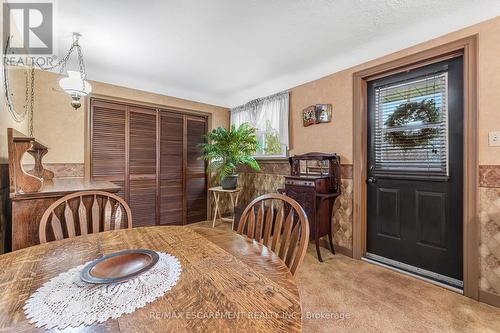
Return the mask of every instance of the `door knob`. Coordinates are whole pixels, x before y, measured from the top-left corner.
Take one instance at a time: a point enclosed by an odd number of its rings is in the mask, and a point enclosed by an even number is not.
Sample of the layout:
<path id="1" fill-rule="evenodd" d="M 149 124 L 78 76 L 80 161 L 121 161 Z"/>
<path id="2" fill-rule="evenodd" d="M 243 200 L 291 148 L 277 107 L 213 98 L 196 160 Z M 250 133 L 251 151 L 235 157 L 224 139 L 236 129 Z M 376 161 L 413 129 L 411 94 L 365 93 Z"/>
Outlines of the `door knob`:
<path id="1" fill-rule="evenodd" d="M 376 178 L 372 177 L 370 177 L 367 179 L 367 183 L 372 184 L 376 183 Z"/>

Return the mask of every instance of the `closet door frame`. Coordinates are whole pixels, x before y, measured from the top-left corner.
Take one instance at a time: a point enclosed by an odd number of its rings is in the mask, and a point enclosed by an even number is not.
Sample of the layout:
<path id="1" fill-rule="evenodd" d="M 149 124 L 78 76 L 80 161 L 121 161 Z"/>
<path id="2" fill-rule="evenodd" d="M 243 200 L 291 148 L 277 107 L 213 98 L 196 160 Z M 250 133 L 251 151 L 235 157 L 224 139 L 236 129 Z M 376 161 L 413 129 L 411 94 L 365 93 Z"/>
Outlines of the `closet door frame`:
<path id="1" fill-rule="evenodd" d="M 194 116 L 206 118 L 207 133 L 213 129 L 212 122 L 212 115 L 211 113 L 169 105 L 145 102 L 138 100 L 123 98 L 100 94 L 92 94 L 92 96 L 88 96 L 84 98 L 84 115 L 85 119 L 84 138 L 84 176 L 85 180 L 91 180 L 92 148 L 92 119 L 91 100 L 96 100 L 110 103 L 123 104 L 129 107 L 135 107 L 152 108 L 156 109 L 156 115 L 157 119 L 156 124 L 157 148 L 156 171 L 156 225 L 159 225 L 160 213 L 159 211 L 160 207 L 159 203 L 160 199 L 159 172 L 160 172 L 159 139 L 160 131 L 158 127 L 160 124 L 159 120 L 160 112 L 170 112 L 184 115 L 183 141 L 187 139 L 187 116 Z M 125 156 L 127 162 L 130 159 L 129 152 L 129 130 L 130 114 L 127 110 L 125 123 L 126 139 L 126 143 Z M 125 163 L 125 176 L 124 189 L 127 202 L 130 198 L 129 195 L 130 190 L 128 184 L 130 176 L 129 173 L 129 163 Z M 183 170 L 184 174 L 183 185 L 183 197 L 186 201 L 186 176 L 187 160 L 183 157 Z M 210 199 L 207 191 L 206 195 L 207 219 L 210 215 Z M 186 209 L 183 209 L 183 222 L 187 222 Z M 207 173 L 206 178 L 206 186 L 208 189 L 209 176 Z M 185 143 L 183 149 L 187 149 Z M 186 150 L 183 155 L 186 156 Z"/>

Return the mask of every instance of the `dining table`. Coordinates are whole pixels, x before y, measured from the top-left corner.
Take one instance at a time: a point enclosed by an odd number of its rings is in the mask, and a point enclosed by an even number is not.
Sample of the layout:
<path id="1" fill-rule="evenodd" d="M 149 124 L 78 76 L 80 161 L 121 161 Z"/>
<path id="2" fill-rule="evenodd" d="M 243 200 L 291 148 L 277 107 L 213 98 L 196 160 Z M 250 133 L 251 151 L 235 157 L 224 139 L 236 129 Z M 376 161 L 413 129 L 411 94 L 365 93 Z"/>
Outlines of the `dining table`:
<path id="1" fill-rule="evenodd" d="M 172 289 L 154 301 L 131 313 L 88 326 L 68 327 L 62 331 L 77 332 L 301 332 L 301 308 L 298 288 L 288 268 L 278 256 L 261 244 L 229 230 L 207 228 L 203 226 L 153 226 L 111 231 L 85 235 L 42 244 L 0 255 L 0 332 L 60 332 L 62 330 L 40 328 L 29 322 L 23 310 L 26 300 L 40 287 L 55 276 L 72 268 L 114 252 L 132 249 L 147 249 L 168 253 L 178 258 L 182 267 L 180 278 Z"/>

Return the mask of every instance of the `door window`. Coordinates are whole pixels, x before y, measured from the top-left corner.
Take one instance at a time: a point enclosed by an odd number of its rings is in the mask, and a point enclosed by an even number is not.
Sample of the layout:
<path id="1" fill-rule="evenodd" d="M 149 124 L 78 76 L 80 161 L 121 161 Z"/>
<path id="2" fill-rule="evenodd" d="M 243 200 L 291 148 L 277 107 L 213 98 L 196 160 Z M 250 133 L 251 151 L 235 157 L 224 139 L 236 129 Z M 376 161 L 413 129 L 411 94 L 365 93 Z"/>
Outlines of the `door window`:
<path id="1" fill-rule="evenodd" d="M 424 176 L 448 176 L 448 102 L 447 97 L 448 75 L 446 71 L 409 80 L 375 87 L 375 103 L 374 139 L 375 163 L 372 167 L 374 173 L 380 175 L 385 173 Z"/>

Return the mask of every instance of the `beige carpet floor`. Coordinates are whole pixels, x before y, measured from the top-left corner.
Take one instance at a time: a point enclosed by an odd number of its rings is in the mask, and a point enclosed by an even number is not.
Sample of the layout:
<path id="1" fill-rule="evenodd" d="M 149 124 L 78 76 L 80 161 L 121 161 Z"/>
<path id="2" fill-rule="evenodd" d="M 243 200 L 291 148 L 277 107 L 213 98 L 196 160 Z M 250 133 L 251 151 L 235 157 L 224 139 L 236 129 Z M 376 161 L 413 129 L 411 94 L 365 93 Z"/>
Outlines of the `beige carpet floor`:
<path id="1" fill-rule="evenodd" d="M 332 255 L 327 248 L 322 248 L 323 263 L 317 262 L 315 250 L 311 244 L 308 250 L 304 262 L 297 272 L 296 278 L 301 298 L 303 315 L 303 332 L 423 332 L 427 333 L 442 332 L 500 332 L 500 309 L 475 301 L 443 288 L 378 266 L 341 255 Z M 219 228 L 230 228 L 229 222 L 215 226 Z M 212 224 L 202 222 L 208 226 Z"/>

